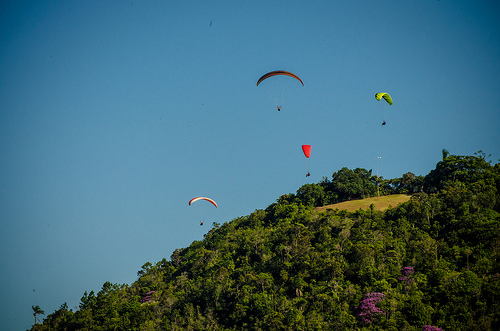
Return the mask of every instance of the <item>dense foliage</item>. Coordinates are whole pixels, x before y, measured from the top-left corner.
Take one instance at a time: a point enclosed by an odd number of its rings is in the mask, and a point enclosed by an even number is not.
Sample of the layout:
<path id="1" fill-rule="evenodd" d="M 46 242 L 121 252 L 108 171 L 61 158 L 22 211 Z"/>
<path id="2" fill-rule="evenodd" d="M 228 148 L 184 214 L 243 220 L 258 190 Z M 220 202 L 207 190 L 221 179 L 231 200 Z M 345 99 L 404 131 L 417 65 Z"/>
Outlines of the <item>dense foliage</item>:
<path id="1" fill-rule="evenodd" d="M 146 263 L 138 273 L 138 280 L 129 286 L 106 282 L 98 293 L 85 291 L 77 311 L 68 310 L 67 304 L 45 318 L 43 324 L 33 325 L 33 330 L 301 330 L 500 330 L 500 164 L 491 165 L 482 153 L 471 156 L 443 155 L 443 159 L 425 178 L 408 173 L 397 179 L 385 180 L 364 169 L 342 169 L 317 184 L 305 184 L 294 194 L 283 195 L 265 210 L 259 210 L 221 225 L 216 223 L 201 241 L 195 241 L 189 247 L 175 250 L 171 257 L 155 263 Z M 381 194 L 412 193 L 412 200 L 382 212 L 373 208 L 352 212 L 334 210 L 318 213 L 313 207 L 348 200 L 377 195 L 377 185 Z"/>

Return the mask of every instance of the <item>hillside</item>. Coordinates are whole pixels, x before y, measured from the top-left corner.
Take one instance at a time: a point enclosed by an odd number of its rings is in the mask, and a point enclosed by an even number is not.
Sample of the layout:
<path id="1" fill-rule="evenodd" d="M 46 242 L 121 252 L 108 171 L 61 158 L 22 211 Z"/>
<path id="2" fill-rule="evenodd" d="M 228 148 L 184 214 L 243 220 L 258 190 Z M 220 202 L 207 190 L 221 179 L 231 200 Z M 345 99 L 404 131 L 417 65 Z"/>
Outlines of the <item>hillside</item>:
<path id="1" fill-rule="evenodd" d="M 129 285 L 106 282 L 98 292 L 84 292 L 77 311 L 69 310 L 65 303 L 31 330 L 353 330 L 428 331 L 451 330 L 500 330 L 500 164 L 491 165 L 483 156 L 450 156 L 445 157 L 425 178 L 408 173 L 399 178 L 386 180 L 373 176 L 365 169 L 342 169 L 334 173 L 331 180 L 302 186 L 295 194 L 284 194 L 267 208 L 213 227 L 201 241 L 195 241 L 188 247 L 175 250 L 168 260 L 144 264 L 139 272 L 137 281 Z M 364 204 L 379 203 L 398 204 L 390 210 L 381 205 L 374 209 L 359 207 L 354 200 L 349 202 L 354 211 L 332 209 L 327 214 L 315 211 L 347 199 L 357 199 Z M 386 197 L 373 201 L 377 183 Z M 414 193 L 411 200 L 405 193 Z"/>
<path id="2" fill-rule="evenodd" d="M 314 209 L 319 212 L 331 209 L 333 210 L 338 209 L 340 210 L 355 211 L 359 209 L 369 209 L 372 204 L 374 205 L 374 209 L 381 211 L 386 209 L 390 207 L 395 207 L 399 204 L 408 201 L 411 197 L 411 195 L 403 194 L 392 194 L 392 195 L 377 197 L 373 197 L 357 200 L 349 201 L 318 207 Z"/>

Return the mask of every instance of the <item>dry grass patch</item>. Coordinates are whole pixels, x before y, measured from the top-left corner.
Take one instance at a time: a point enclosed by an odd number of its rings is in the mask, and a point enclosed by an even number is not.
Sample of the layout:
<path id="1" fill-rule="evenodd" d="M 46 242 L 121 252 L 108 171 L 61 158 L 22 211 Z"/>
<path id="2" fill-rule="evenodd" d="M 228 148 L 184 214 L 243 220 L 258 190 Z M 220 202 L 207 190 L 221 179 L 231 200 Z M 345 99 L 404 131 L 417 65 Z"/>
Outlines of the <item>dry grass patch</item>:
<path id="1" fill-rule="evenodd" d="M 411 197 L 411 195 L 401 194 L 395 194 L 393 195 L 384 196 L 378 197 L 373 197 L 364 199 L 348 201 L 330 205 L 315 208 L 316 211 L 324 211 L 328 209 L 337 209 L 342 210 L 355 211 L 359 209 L 369 209 L 370 205 L 373 204 L 376 210 L 385 210 L 390 206 L 394 207 L 399 204 L 408 201 Z"/>

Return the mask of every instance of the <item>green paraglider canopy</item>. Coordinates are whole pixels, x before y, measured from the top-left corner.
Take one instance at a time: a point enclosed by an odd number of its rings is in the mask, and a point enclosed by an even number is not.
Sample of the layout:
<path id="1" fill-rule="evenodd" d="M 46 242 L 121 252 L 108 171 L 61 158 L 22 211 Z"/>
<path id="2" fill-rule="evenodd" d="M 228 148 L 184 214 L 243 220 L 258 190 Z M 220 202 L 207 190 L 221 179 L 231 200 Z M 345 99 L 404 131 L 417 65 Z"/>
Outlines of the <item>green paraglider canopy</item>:
<path id="1" fill-rule="evenodd" d="M 391 96 L 388 93 L 384 92 L 380 92 L 375 94 L 375 98 L 379 101 L 380 101 L 382 97 L 389 105 L 392 105 L 393 103 Z"/>

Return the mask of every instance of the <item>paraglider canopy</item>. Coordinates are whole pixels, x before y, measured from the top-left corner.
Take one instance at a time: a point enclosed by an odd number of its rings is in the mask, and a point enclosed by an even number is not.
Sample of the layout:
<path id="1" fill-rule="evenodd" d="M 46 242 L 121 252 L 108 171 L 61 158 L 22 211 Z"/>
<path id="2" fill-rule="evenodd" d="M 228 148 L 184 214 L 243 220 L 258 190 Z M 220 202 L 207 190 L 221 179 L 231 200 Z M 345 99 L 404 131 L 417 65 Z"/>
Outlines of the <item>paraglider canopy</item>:
<path id="1" fill-rule="evenodd" d="M 307 158 L 309 158 L 311 153 L 311 145 L 302 145 L 302 149 L 304 154 Z"/>
<path id="2" fill-rule="evenodd" d="M 216 208 L 218 207 L 217 203 L 213 200 L 209 198 L 205 197 L 196 197 L 194 198 L 189 201 L 189 205 L 190 205 L 195 202 L 199 200 L 205 200 L 213 204 Z"/>
<path id="3" fill-rule="evenodd" d="M 292 77 L 296 79 L 303 85 L 305 85 L 304 84 L 300 78 L 296 75 L 290 72 L 281 70 L 277 70 L 265 74 L 261 77 L 259 79 L 257 83 L 257 85 L 258 87 L 260 83 L 266 79 L 270 77 L 280 75 L 284 75 Z"/>
<path id="4" fill-rule="evenodd" d="M 380 92 L 375 94 L 375 97 L 379 102 L 382 98 L 390 105 L 394 104 L 393 103 L 391 96 L 388 93 L 384 92 Z"/>

